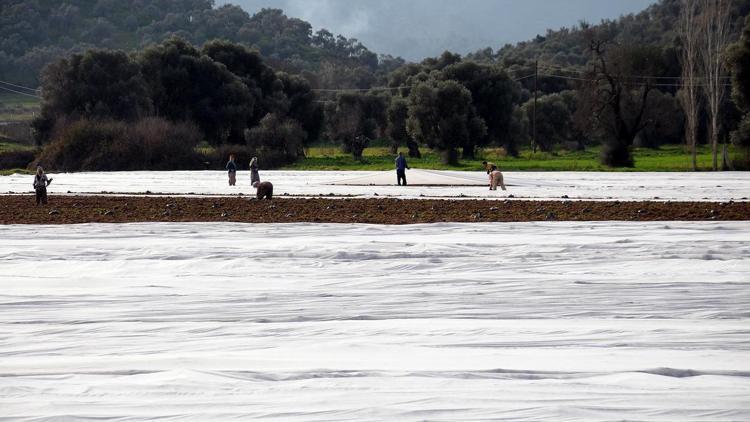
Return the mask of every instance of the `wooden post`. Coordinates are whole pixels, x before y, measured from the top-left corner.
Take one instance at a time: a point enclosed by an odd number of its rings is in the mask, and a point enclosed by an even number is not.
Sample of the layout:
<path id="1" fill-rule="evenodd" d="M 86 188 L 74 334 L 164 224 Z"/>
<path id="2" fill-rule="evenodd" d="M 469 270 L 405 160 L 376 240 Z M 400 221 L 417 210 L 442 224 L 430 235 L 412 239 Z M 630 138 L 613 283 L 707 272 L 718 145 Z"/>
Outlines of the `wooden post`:
<path id="1" fill-rule="evenodd" d="M 533 113 L 532 126 L 533 124 L 532 135 L 532 150 L 535 155 L 537 148 L 537 137 L 536 120 L 536 116 L 538 93 L 538 58 L 535 62 L 534 85 L 534 94 Z"/>

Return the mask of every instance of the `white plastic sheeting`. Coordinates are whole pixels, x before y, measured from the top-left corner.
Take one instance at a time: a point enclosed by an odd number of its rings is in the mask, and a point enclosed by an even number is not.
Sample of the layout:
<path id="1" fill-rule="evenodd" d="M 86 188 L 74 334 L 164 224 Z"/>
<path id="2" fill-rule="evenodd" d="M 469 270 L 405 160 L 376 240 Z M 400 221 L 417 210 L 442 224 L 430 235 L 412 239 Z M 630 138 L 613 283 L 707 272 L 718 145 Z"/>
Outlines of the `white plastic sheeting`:
<path id="1" fill-rule="evenodd" d="M 384 196 L 407 198 L 434 197 L 505 198 L 512 194 L 514 198 L 529 199 L 559 199 L 565 196 L 571 199 L 664 200 L 714 201 L 745 200 L 750 196 L 750 172 L 686 173 L 608 173 L 586 172 L 504 172 L 507 191 L 489 191 L 487 186 L 481 186 L 488 180 L 485 172 L 420 171 L 407 172 L 407 178 L 424 178 L 425 173 L 438 175 L 433 180 L 459 180 L 462 186 L 396 186 L 396 172 L 276 171 L 261 171 L 261 179 L 273 182 L 275 195 L 315 196 L 320 195 L 350 195 L 363 197 Z M 228 187 L 226 173 L 217 171 L 172 172 L 119 172 L 52 174 L 54 181 L 49 189 L 50 194 L 81 193 L 90 194 L 106 192 L 122 194 L 145 193 L 183 195 L 187 194 L 208 195 L 254 194 L 255 190 L 250 185 L 250 172 L 238 172 L 238 186 Z M 0 176 L 0 193 L 15 192 L 31 192 L 33 176 L 25 175 Z M 350 182 L 357 179 L 365 181 L 364 185 L 356 186 L 336 184 Z M 370 186 L 369 180 L 377 180 L 377 186 Z"/>
<path id="2" fill-rule="evenodd" d="M 750 297 L 750 223 L 554 223 L 386 226 L 352 225 L 261 225 L 217 223 L 44 226 L 0 226 L 0 407 L 3 420 L 285 420 L 588 420 L 721 421 L 750 419 L 750 347 L 748 336 Z"/>

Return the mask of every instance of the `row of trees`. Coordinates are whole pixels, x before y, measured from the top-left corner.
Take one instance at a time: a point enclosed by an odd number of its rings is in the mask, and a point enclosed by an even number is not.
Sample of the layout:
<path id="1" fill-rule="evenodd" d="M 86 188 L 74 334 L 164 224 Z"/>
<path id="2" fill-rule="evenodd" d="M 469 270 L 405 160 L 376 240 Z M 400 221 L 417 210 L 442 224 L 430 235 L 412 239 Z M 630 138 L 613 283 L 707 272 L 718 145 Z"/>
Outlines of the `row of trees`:
<path id="1" fill-rule="evenodd" d="M 462 61 L 459 55 L 445 53 L 443 56 L 399 69 L 391 75 L 390 88 L 379 91 L 361 93 L 349 92 L 341 94 L 334 100 L 329 102 L 327 109 L 329 136 L 338 141 L 357 158 L 361 158 L 361 154 L 370 139 L 378 137 L 389 137 L 393 151 L 401 145 L 407 146 L 411 156 L 420 156 L 419 145 L 425 145 L 443 152 L 445 161 L 453 163 L 457 160 L 459 148 L 464 158 L 473 158 L 477 147 L 490 144 L 503 144 L 510 149 L 515 149 L 514 138 L 508 136 L 514 111 L 520 101 L 520 88 L 499 66 L 479 64 L 471 61 Z"/>
<path id="2" fill-rule="evenodd" d="M 732 140 L 735 144 L 743 147 L 747 153 L 746 160 L 750 163 L 750 17 L 748 19 L 740 40 L 731 46 L 729 52 L 729 61 L 732 67 L 732 96 L 733 100 L 741 114 L 740 121 L 737 128 L 732 134 Z"/>
<path id="3" fill-rule="evenodd" d="M 667 122 L 685 122 L 687 134 L 677 133 L 676 139 L 683 142 L 686 137 L 693 156 L 697 144 L 703 141 L 713 146 L 714 168 L 718 167 L 718 143 L 727 139 L 740 120 L 734 103 L 727 101 L 729 78 L 727 70 L 727 44 L 736 39 L 750 10 L 750 0 L 662 0 L 643 12 L 592 25 L 584 22 L 576 27 L 547 32 L 531 41 L 506 46 L 496 52 L 490 49 L 480 50 L 468 56 L 472 60 L 502 64 L 514 78 L 534 73 L 534 61 L 542 62 L 539 80 L 526 79 L 521 82 L 525 89 L 531 90 L 535 84 L 542 95 L 561 93 L 571 89 L 578 90 L 576 121 L 578 128 L 585 128 L 586 141 L 602 142 L 610 153 L 606 161 L 616 165 L 628 165 L 631 159 L 626 150 L 633 141 L 652 146 L 656 137 L 673 143 L 678 126 Z"/>
<path id="4" fill-rule="evenodd" d="M 270 149 L 284 157 L 283 161 L 293 161 L 302 153 L 304 145 L 318 138 L 322 129 L 323 111 L 305 78 L 275 71 L 264 63 L 260 55 L 243 46 L 225 41 L 211 41 L 199 49 L 181 39 L 173 38 L 132 55 L 121 51 L 92 50 L 60 60 L 46 67 L 42 75 L 43 102 L 40 115 L 33 122 L 39 144 L 45 144 L 62 137 L 68 127 L 79 121 L 117 121 L 135 123 L 147 118 L 159 118 L 169 122 L 194 124 L 201 133 L 201 137 L 214 146 L 230 144 Z"/>
<path id="5" fill-rule="evenodd" d="M 136 55 L 96 50 L 55 63 L 47 68 L 42 77 L 45 100 L 40 117 L 34 123 L 40 142 L 49 142 L 62 127 L 82 119 L 107 119 L 132 122 L 151 117 L 195 124 L 213 146 L 246 144 L 255 149 L 270 148 L 291 161 L 302 155 L 304 146 L 324 137 L 339 142 L 344 149 L 358 159 L 373 138 L 389 138 L 392 150 L 405 145 L 413 157 L 420 156 L 419 145 L 426 145 L 443 153 L 444 162 L 455 163 L 459 157 L 472 158 L 479 147 L 490 145 L 502 146 L 513 155 L 536 134 L 536 144 L 544 151 L 552 151 L 555 147 L 580 148 L 589 143 L 602 142 L 604 163 L 614 166 L 633 165 L 629 147 L 638 140 L 644 147 L 678 141 L 682 138 L 681 112 L 671 84 L 659 84 L 647 79 L 633 80 L 633 75 L 658 75 L 663 69 L 663 51 L 653 47 L 620 46 L 591 31 L 589 44 L 593 59 L 588 73 L 573 84 L 575 88 L 540 96 L 535 102 L 519 81 L 514 81 L 500 65 L 478 63 L 450 53 L 394 70 L 387 89 L 339 92 L 333 99 L 321 100 L 304 78 L 274 71 L 262 62 L 261 55 L 242 46 L 224 41 L 212 41 L 199 50 L 183 40 L 173 39 L 151 47 Z M 539 117 L 533 134 L 530 125 L 535 112 Z"/>
<path id="6" fill-rule="evenodd" d="M 176 37 L 131 54 L 121 51 L 91 50 L 51 64 L 41 75 L 45 100 L 41 115 L 34 123 L 40 142 L 46 142 L 55 137 L 56 130 L 74 121 L 104 119 L 133 122 L 150 117 L 195 124 L 213 146 L 249 144 L 254 148 L 272 147 L 290 161 L 301 155 L 304 146 L 323 137 L 337 141 L 358 159 L 372 138 L 388 138 L 393 150 L 405 144 L 412 156 L 420 156 L 419 145 L 427 145 L 442 152 L 446 163 L 473 157 L 478 148 L 488 145 L 501 146 L 512 155 L 529 142 L 548 152 L 561 145 L 568 149 L 602 143 L 604 163 L 614 166 L 632 166 L 631 146 L 635 143 L 645 146 L 679 142 L 686 136 L 697 143 L 700 136 L 715 144 L 737 126 L 746 110 L 739 96 L 743 46 L 741 42 L 732 51 L 735 99 L 740 110 L 720 96 L 729 81 L 717 60 L 724 64 L 726 42 L 735 32 L 717 24 L 735 22 L 728 0 L 701 0 L 701 7 L 676 9 L 695 12 L 700 24 L 683 28 L 705 27 L 701 34 L 724 34 L 694 38 L 714 53 L 699 56 L 704 65 L 685 68 L 679 81 L 680 67 L 688 56 L 689 38 L 678 30 L 675 44 L 644 44 L 630 41 L 622 33 L 623 24 L 584 25 L 563 37 L 554 32 L 532 44 L 547 50 L 549 40 L 577 39 L 579 43 L 575 67 L 543 63 L 539 68 L 518 56 L 529 45 L 519 44 L 515 56 L 507 48 L 498 53 L 473 54 L 466 58 L 447 52 L 441 56 L 399 66 L 379 64 L 378 73 L 386 66 L 388 72 L 378 77 L 383 88 L 371 88 L 374 65 L 368 68 L 372 79 L 353 89 L 314 90 L 309 80 L 325 78 L 325 72 L 312 75 L 302 70 L 297 76 L 272 69 L 265 56 L 242 45 L 226 41 L 209 41 L 199 48 Z M 354 56 L 365 54 L 363 49 L 325 31 L 314 34 L 307 30 L 311 46 Z M 297 25 L 285 25 L 283 13 L 267 10 L 252 17 L 262 29 L 281 23 L 293 33 L 306 32 Z M 690 110 L 691 87 L 700 88 L 708 100 L 704 108 L 699 101 Z M 692 4 L 700 0 L 664 0 L 649 10 L 662 11 L 669 5 Z M 737 130 L 733 138 L 742 145 L 742 130 Z M 709 69 L 712 73 L 689 74 L 690 70 Z M 745 120 L 739 129 L 748 130 Z"/>
<path id="7" fill-rule="evenodd" d="M 696 59 L 695 71 L 684 70 L 681 79 L 675 76 L 675 65 L 680 63 L 673 49 L 652 45 L 626 44 L 599 27 L 583 30 L 588 60 L 582 69 L 548 69 L 543 77 L 556 82 L 545 87 L 550 91 L 534 101 L 528 88 L 524 86 L 526 78 L 512 81 L 505 68 L 498 64 L 463 60 L 457 55 L 446 53 L 439 57 L 404 66 L 391 73 L 388 91 L 340 95 L 336 103 L 328 107 L 330 135 L 358 158 L 370 137 L 388 135 L 394 146 L 407 144 L 412 156 L 419 155 L 417 144 L 424 144 L 444 152 L 445 162 L 456 162 L 458 149 L 466 159 L 473 157 L 476 148 L 486 145 L 503 146 L 511 154 L 516 154 L 519 145 L 527 145 L 531 136 L 544 152 L 560 145 L 573 148 L 602 143 L 602 162 L 611 166 L 633 166 L 631 145 L 653 146 L 690 140 L 694 166 L 699 132 L 712 145 L 714 170 L 718 168 L 717 160 L 719 139 L 729 139 L 730 133 L 737 144 L 745 146 L 747 123 L 743 120 L 738 130 L 739 115 L 736 107 L 746 107 L 739 92 L 745 84 L 739 82 L 746 48 L 746 34 L 729 55 L 729 6 L 725 0 L 703 0 L 698 22 L 691 27 L 703 28 L 693 42 L 702 44 L 695 48 L 703 52 Z M 729 80 L 726 66 L 731 63 L 733 68 L 736 105 L 724 100 Z M 680 54 L 685 57 L 690 46 L 683 42 Z M 705 100 L 705 107 L 697 100 L 699 89 Z M 530 127 L 535 114 L 539 116 L 533 132 Z"/>
<path id="8" fill-rule="evenodd" d="M 624 45 L 591 28 L 586 35 L 590 60 L 585 69 L 568 74 L 561 72 L 544 76 L 550 80 L 558 80 L 557 89 L 534 100 L 523 78 L 513 81 L 502 65 L 465 60 L 451 53 L 399 68 L 391 74 L 387 91 L 342 94 L 327 109 L 331 138 L 339 141 L 357 157 L 370 138 L 387 135 L 395 145 L 407 145 L 413 157 L 419 154 L 417 145 L 423 144 L 442 151 L 446 162 L 456 162 L 459 149 L 463 158 L 472 158 L 478 147 L 489 145 L 503 146 L 510 155 L 516 155 L 521 146 L 529 145 L 532 137 L 541 151 L 552 151 L 555 147 L 578 148 L 593 144 L 603 144 L 603 162 L 612 166 L 632 166 L 631 146 L 636 142 L 646 146 L 680 142 L 682 138 L 682 115 L 677 98 L 678 83 L 658 83 L 659 78 L 668 74 L 668 52 L 657 46 Z M 647 79 L 633 75 L 651 75 Z"/>
<path id="9" fill-rule="evenodd" d="M 692 167 L 696 169 L 697 134 L 701 95 L 705 101 L 706 112 L 709 122 L 709 137 L 712 148 L 712 168 L 718 170 L 718 152 L 720 121 L 720 114 L 727 89 L 727 49 L 730 37 L 730 0 L 683 0 L 679 23 L 679 35 L 682 42 L 682 82 L 683 90 L 681 100 L 686 117 L 686 142 L 691 147 Z"/>

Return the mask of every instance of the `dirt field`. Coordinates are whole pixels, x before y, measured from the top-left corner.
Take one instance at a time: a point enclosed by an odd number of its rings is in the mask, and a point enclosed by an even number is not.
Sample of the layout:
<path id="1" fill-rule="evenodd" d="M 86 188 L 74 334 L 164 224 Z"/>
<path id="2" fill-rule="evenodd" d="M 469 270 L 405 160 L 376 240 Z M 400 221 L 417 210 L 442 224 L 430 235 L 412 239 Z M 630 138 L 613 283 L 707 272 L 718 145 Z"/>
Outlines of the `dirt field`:
<path id="1" fill-rule="evenodd" d="M 35 207 L 33 195 L 0 195 L 0 224 L 57 224 L 103 222 L 115 223 L 160 221 L 183 222 L 201 222 L 224 221 L 255 223 L 327 222 L 340 223 L 403 224 L 446 222 L 577 221 L 618 220 L 622 221 L 715 220 L 750 220 L 750 202 L 649 202 L 537 201 L 508 200 L 502 201 L 467 200 L 403 200 L 388 198 L 376 199 L 332 199 L 322 198 L 300 199 L 279 198 L 272 201 L 260 201 L 243 197 L 129 197 L 107 196 L 52 196 L 47 206 Z"/>

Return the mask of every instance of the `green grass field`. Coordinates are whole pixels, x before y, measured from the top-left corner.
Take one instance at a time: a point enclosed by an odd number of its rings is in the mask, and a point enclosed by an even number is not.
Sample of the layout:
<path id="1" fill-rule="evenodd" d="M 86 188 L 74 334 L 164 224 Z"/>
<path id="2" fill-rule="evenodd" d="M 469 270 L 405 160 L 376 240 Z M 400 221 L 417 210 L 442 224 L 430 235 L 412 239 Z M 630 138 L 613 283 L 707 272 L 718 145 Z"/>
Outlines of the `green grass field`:
<path id="1" fill-rule="evenodd" d="M 26 95 L 4 92 L 0 92 L 0 122 L 8 122 L 27 121 L 33 118 L 34 113 L 38 112 L 40 105 L 40 100 Z"/>
<path id="2" fill-rule="evenodd" d="M 25 169 L 0 169 L 0 176 L 7 176 L 15 174 L 33 174 L 35 173 L 31 170 Z"/>
<path id="3" fill-rule="evenodd" d="M 408 158 L 410 167 L 415 168 L 446 170 L 482 170 L 481 162 L 485 160 L 498 164 L 502 170 L 519 171 L 690 171 L 690 160 L 684 146 L 670 145 L 656 149 L 640 148 L 634 149 L 635 168 L 609 168 L 599 163 L 599 148 L 595 147 L 582 151 L 561 152 L 553 154 L 540 152 L 533 154 L 529 151 L 522 151 L 518 157 L 506 156 L 501 149 L 484 149 L 472 160 L 460 160 L 459 166 L 448 166 L 441 163 L 439 154 L 427 149 L 420 149 L 423 155 L 421 159 Z M 350 155 L 342 152 L 334 146 L 310 147 L 306 152 L 308 157 L 284 169 L 309 170 L 391 170 L 394 165 L 394 156 L 390 154 L 387 147 L 372 147 L 365 150 L 363 159 L 360 163 Z M 711 154 L 709 146 L 701 146 L 698 157 L 698 170 L 711 170 Z M 730 158 L 738 154 L 730 147 Z M 405 155 L 408 150 L 400 149 Z"/>
<path id="4" fill-rule="evenodd" d="M 583 151 L 563 151 L 555 154 L 539 152 L 533 155 L 530 151 L 521 151 L 519 157 L 506 156 L 503 150 L 498 148 L 489 148 L 482 150 L 474 160 L 461 160 L 457 166 L 448 166 L 441 163 L 439 154 L 426 148 L 420 149 L 423 155 L 421 159 L 406 158 L 411 168 L 420 169 L 478 171 L 482 169 L 482 161 L 486 160 L 498 164 L 502 170 L 509 171 L 691 171 L 689 157 L 683 145 L 669 145 L 656 149 L 640 148 L 634 149 L 635 168 L 609 168 L 599 163 L 599 147 L 593 147 Z M 380 146 L 366 148 L 362 162 L 357 161 L 349 154 L 342 152 L 337 146 L 318 146 L 306 149 L 307 158 L 282 168 L 286 170 L 354 170 L 373 171 L 392 170 L 394 166 L 394 157 L 386 147 Z M 700 146 L 698 159 L 699 171 L 709 171 L 711 166 L 711 154 L 709 146 Z M 0 139 L 0 152 L 36 149 L 33 145 L 9 142 Z M 741 154 L 730 146 L 730 156 L 735 164 L 743 161 Z M 202 146 L 203 152 L 211 147 Z M 406 155 L 407 149 L 400 149 Z"/>
<path id="5" fill-rule="evenodd" d="M 0 153 L 12 151 L 31 151 L 35 150 L 35 146 L 31 145 L 12 142 L 8 142 L 4 141 L 0 138 Z"/>

